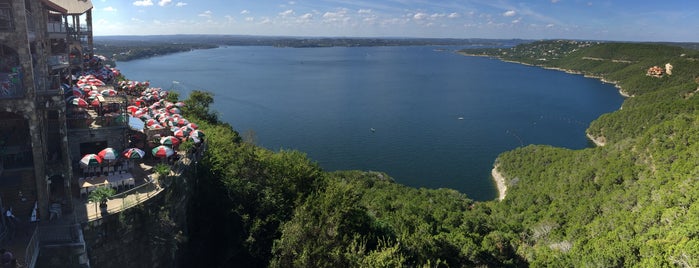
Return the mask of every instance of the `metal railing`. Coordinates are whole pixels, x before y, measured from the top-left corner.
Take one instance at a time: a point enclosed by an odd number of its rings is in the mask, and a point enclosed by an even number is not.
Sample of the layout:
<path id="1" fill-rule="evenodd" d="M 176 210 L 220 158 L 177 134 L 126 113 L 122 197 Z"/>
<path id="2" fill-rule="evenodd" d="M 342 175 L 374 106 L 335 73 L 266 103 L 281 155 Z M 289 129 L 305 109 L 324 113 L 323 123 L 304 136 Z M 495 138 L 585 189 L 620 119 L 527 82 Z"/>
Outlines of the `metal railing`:
<path id="1" fill-rule="evenodd" d="M 48 22 L 47 25 L 47 31 L 50 33 L 67 33 L 68 31 L 63 22 Z"/>
<path id="2" fill-rule="evenodd" d="M 25 251 L 24 263 L 24 267 L 33 268 L 35 265 L 38 258 L 39 248 L 39 231 L 36 227 Z"/>
<path id="3" fill-rule="evenodd" d="M 66 118 L 67 127 L 70 129 L 91 129 L 111 127 L 127 127 L 128 125 L 126 121 L 119 120 L 115 117 L 111 117 L 99 116 L 101 117 L 89 118 Z"/>
<path id="4" fill-rule="evenodd" d="M 106 211 L 107 214 L 114 214 L 126 210 L 144 202 L 159 194 L 163 189 L 156 180 L 151 180 L 150 182 L 137 186 L 131 189 L 113 196 L 109 199 L 112 200 L 121 199 L 120 203 L 111 202 Z M 99 203 L 86 203 L 87 215 L 87 221 L 93 221 L 102 218 L 103 209 L 99 208 Z"/>
<path id="5" fill-rule="evenodd" d="M 195 162 L 203 153 L 206 149 L 205 143 L 190 152 L 186 152 L 180 155 L 189 157 L 182 157 L 172 165 L 170 174 L 164 178 L 155 178 L 154 174 L 148 175 L 147 183 L 138 186 L 131 189 L 115 195 L 109 199 L 112 200 L 121 199 L 121 203 L 116 206 L 114 202 L 110 203 L 106 210 L 107 214 L 111 214 L 120 212 L 126 210 L 144 202 L 156 196 L 171 185 L 173 177 L 177 177 L 181 176 L 185 169 Z M 102 218 L 97 202 L 86 205 L 87 213 L 87 221 L 93 221 Z M 91 211 L 96 211 L 92 215 Z"/>
<path id="6" fill-rule="evenodd" d="M 56 55 L 52 55 L 48 57 L 47 62 L 50 68 L 58 67 L 62 67 L 60 66 L 67 67 L 69 64 L 69 59 L 68 54 L 58 54 Z"/>

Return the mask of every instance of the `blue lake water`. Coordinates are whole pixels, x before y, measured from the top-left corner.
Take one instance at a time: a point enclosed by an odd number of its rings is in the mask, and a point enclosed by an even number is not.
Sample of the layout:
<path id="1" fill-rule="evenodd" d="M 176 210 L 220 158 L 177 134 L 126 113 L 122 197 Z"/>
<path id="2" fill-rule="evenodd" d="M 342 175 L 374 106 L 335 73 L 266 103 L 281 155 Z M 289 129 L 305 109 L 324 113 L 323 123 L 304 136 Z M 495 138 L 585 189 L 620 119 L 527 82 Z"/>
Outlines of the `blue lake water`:
<path id="1" fill-rule="evenodd" d="M 468 57 L 453 53 L 454 47 L 424 47 L 309 48 L 231 47 L 195 51 L 120 63 L 116 66 L 130 79 L 141 81 L 150 80 L 152 85 L 179 92 L 184 98 L 190 90 L 203 89 L 215 93 L 214 109 L 219 112 L 221 119 L 232 124 L 241 134 L 253 130 L 257 144 L 270 149 L 297 149 L 304 152 L 326 170 L 354 169 L 384 171 L 401 183 L 415 187 L 454 188 L 477 200 L 491 200 L 498 194 L 490 175 L 493 162 L 499 153 L 529 144 L 546 144 L 580 150 L 590 145 L 584 133 L 590 122 L 604 113 L 618 110 L 623 100 L 614 87 L 595 79 L 480 57 Z"/>

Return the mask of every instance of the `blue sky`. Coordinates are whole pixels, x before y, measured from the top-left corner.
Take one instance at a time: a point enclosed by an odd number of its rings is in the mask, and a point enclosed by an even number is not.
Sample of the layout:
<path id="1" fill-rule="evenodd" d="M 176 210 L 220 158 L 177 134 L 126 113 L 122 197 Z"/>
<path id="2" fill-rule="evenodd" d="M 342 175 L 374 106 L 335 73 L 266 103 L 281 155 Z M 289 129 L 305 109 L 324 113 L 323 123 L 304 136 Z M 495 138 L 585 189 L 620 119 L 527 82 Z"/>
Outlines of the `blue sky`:
<path id="1" fill-rule="evenodd" d="M 257 0 L 94 0 L 93 21 L 95 35 L 214 34 L 358 37 L 427 37 L 551 39 L 556 38 L 635 41 L 686 41 L 699 42 L 699 2 L 691 0 L 609 0 L 605 1 L 587 0 L 535 0 L 525 1 L 503 0 L 290 0 L 283 1 Z"/>

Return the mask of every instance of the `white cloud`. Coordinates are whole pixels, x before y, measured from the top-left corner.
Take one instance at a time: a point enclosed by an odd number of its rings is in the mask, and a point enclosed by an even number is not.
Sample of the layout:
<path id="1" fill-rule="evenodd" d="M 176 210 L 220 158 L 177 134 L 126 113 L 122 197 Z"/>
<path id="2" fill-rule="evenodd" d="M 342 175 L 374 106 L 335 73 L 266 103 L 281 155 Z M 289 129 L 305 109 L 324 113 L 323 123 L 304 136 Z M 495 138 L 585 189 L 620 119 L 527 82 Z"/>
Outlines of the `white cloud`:
<path id="1" fill-rule="evenodd" d="M 260 24 L 270 24 L 273 22 L 268 18 L 263 18 L 263 20 L 258 23 Z"/>
<path id="2" fill-rule="evenodd" d="M 461 16 L 457 13 L 451 13 L 446 17 L 451 18 L 458 18 Z"/>
<path id="3" fill-rule="evenodd" d="M 360 14 L 368 14 L 372 13 L 372 10 L 370 9 L 359 9 L 358 12 Z"/>
<path id="4" fill-rule="evenodd" d="M 212 16 L 213 12 L 209 10 L 206 11 L 200 14 L 198 14 L 198 16 L 203 17 L 211 18 L 210 17 Z"/>
<path id="5" fill-rule="evenodd" d="M 246 21 L 250 22 L 254 21 L 254 17 L 246 17 L 245 20 Z"/>
<path id="6" fill-rule="evenodd" d="M 430 18 L 434 19 L 441 18 L 446 16 L 446 14 L 440 13 L 435 13 L 431 15 L 430 14 Z"/>
<path id="7" fill-rule="evenodd" d="M 162 7 L 163 6 L 165 6 L 171 4 L 172 0 L 160 0 L 158 3 L 158 5 Z"/>
<path id="8" fill-rule="evenodd" d="M 250 14 L 250 11 L 246 10 L 243 10 L 239 13 L 243 15 Z"/>
<path id="9" fill-rule="evenodd" d="M 507 10 L 509 11 L 504 12 L 502 15 L 506 17 L 511 17 L 516 15 L 517 14 L 516 11 L 512 10 Z"/>
<path id="10" fill-rule="evenodd" d="M 547 28 L 551 28 L 555 26 L 554 24 L 547 24 L 546 26 Z"/>
<path id="11" fill-rule="evenodd" d="M 519 18 L 512 21 L 513 24 L 518 24 L 521 20 L 521 18 Z"/>
<path id="12" fill-rule="evenodd" d="M 293 15 L 294 15 L 294 11 L 291 9 L 290 9 L 279 13 L 279 15 L 283 17 L 287 17 Z"/>
<path id="13" fill-rule="evenodd" d="M 420 12 L 417 13 L 412 16 L 412 17 L 417 20 L 420 20 L 424 19 L 428 17 L 428 14 Z"/>
<path id="14" fill-rule="evenodd" d="M 141 0 L 139 1 L 134 1 L 133 4 L 135 6 L 152 6 L 153 4 L 152 0 Z"/>
<path id="15" fill-rule="evenodd" d="M 308 13 L 305 14 L 299 17 L 302 18 L 300 19 L 307 20 L 312 19 L 313 15 L 314 14 Z"/>
<path id="16" fill-rule="evenodd" d="M 109 6 L 107 7 L 106 7 L 102 9 L 104 11 L 111 12 L 115 12 L 118 10 L 112 7 L 113 6 Z"/>
<path id="17" fill-rule="evenodd" d="M 184 2 L 179 2 L 174 6 L 179 7 L 183 7 L 189 4 Z"/>
<path id="18" fill-rule="evenodd" d="M 294 1 L 289 1 L 288 4 L 290 5 L 294 5 L 297 3 Z"/>

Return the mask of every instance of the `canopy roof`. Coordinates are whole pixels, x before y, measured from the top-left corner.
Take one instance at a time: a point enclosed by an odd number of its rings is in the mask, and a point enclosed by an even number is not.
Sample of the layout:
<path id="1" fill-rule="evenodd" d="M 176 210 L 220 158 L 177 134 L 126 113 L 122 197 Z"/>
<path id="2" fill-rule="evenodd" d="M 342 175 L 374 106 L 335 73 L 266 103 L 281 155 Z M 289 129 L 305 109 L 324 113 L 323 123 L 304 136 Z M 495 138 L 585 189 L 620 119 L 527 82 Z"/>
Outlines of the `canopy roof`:
<path id="1" fill-rule="evenodd" d="M 42 2 L 54 10 L 62 13 L 71 15 L 76 14 L 82 14 L 93 8 L 93 4 L 92 4 L 91 0 L 42 0 Z"/>

